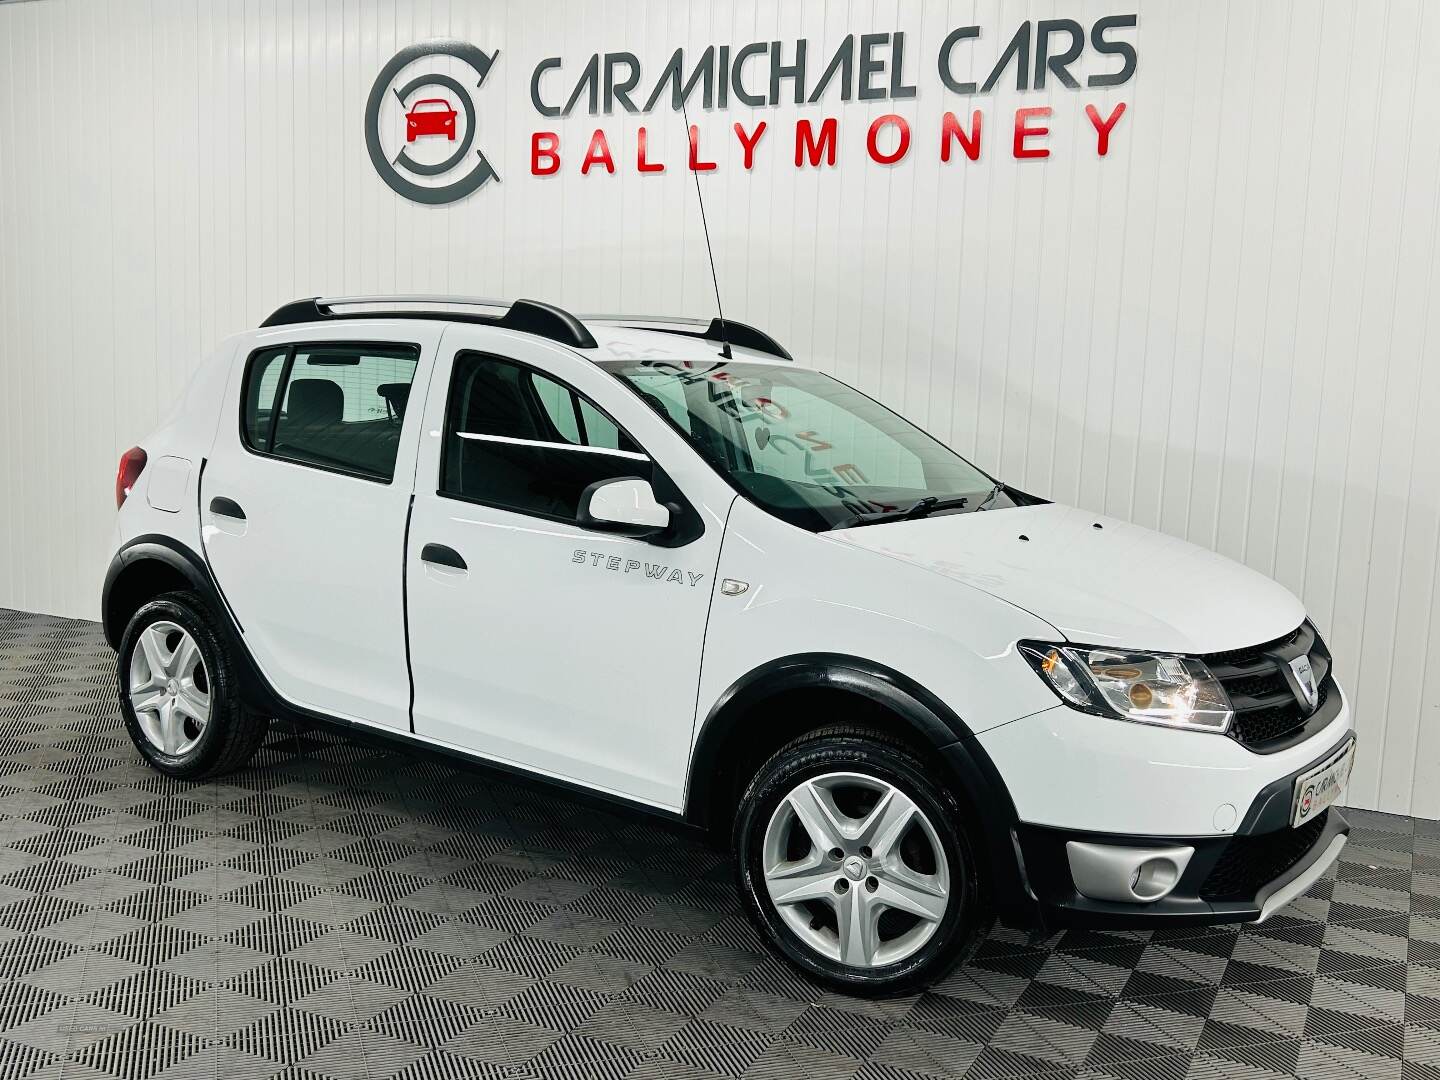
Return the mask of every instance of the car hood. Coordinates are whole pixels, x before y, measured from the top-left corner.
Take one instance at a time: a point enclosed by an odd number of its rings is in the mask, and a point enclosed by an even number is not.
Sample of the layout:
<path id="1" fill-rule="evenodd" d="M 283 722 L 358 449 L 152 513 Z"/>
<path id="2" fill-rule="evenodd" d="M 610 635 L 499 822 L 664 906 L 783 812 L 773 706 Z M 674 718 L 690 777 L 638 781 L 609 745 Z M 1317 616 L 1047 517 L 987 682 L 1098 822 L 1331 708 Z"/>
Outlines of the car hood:
<path id="1" fill-rule="evenodd" d="M 1185 653 L 1208 653 L 1250 646 L 1278 638 L 1295 629 L 1306 618 L 1303 606 L 1291 592 L 1260 573 L 1196 545 L 1112 518 L 1055 503 L 1010 509 L 945 515 L 845 529 L 826 534 L 833 539 L 923 567 L 1021 607 L 1053 625 L 1066 639 L 1079 643 Z"/>

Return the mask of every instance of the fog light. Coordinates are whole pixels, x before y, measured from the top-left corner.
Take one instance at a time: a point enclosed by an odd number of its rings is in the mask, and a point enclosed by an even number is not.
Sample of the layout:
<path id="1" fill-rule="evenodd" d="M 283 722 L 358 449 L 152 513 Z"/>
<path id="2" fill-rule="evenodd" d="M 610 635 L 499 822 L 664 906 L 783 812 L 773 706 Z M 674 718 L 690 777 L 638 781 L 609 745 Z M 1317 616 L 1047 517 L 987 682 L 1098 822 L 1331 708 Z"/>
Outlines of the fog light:
<path id="1" fill-rule="evenodd" d="M 1148 859 L 1137 869 L 1131 884 L 1131 890 L 1137 896 L 1147 901 L 1157 899 L 1167 894 L 1173 889 L 1179 878 L 1179 868 L 1173 859 L 1163 856 Z"/>
<path id="2" fill-rule="evenodd" d="M 1178 883 L 1194 852 L 1193 847 L 1179 846 L 1156 848 L 1139 848 L 1069 841 L 1065 847 L 1076 891 L 1090 899 L 1127 903 L 1151 903 L 1168 895 Z"/>

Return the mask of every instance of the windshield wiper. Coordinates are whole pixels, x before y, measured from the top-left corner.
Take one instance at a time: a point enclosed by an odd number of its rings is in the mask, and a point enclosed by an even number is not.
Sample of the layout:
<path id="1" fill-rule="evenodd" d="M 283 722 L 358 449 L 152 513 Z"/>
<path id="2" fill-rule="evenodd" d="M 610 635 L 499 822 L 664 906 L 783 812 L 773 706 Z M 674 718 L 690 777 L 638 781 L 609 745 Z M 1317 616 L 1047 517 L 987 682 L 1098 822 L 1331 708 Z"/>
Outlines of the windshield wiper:
<path id="1" fill-rule="evenodd" d="M 840 529 L 900 520 L 911 520 L 925 517 L 938 510 L 946 509 L 963 508 L 968 504 L 970 496 L 962 496 L 943 499 L 937 496 L 925 496 L 906 508 L 855 514 L 833 525 L 831 529 Z"/>
<path id="2" fill-rule="evenodd" d="M 996 497 L 1004 488 L 1003 482 L 996 481 L 983 501 L 975 507 L 975 512 L 986 510 Z"/>

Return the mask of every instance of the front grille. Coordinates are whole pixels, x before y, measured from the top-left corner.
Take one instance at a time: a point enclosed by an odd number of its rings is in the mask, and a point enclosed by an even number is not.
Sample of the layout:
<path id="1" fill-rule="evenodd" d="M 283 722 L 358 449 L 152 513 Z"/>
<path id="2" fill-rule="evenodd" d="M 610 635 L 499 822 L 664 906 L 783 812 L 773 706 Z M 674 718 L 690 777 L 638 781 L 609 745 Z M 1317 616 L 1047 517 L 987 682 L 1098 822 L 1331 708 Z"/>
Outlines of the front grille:
<path id="1" fill-rule="evenodd" d="M 1253 750 L 1264 753 L 1278 748 L 1304 727 L 1309 718 L 1322 708 L 1333 687 L 1330 655 L 1312 625 L 1307 621 L 1294 631 L 1276 640 L 1248 648 L 1209 655 L 1204 660 L 1228 695 L 1235 713 L 1230 732 L 1231 736 Z M 1306 710 L 1284 673 L 1288 662 L 1302 654 L 1308 654 L 1319 692 L 1316 710 Z"/>
<path id="2" fill-rule="evenodd" d="M 1199 892 L 1202 899 L 1209 901 L 1251 901 L 1261 888 L 1282 875 L 1299 863 L 1318 841 L 1326 826 L 1329 809 L 1298 828 L 1286 828 L 1268 834 L 1233 837 L 1201 886 Z"/>
<path id="3" fill-rule="evenodd" d="M 1242 648 L 1218 653 L 1210 654 L 1209 661 L 1221 665 L 1241 663 L 1251 659 L 1257 654 L 1264 651 L 1278 651 L 1294 647 L 1301 639 L 1308 629 L 1310 633 L 1315 633 L 1307 620 L 1290 633 L 1272 641 L 1256 646 Z"/>

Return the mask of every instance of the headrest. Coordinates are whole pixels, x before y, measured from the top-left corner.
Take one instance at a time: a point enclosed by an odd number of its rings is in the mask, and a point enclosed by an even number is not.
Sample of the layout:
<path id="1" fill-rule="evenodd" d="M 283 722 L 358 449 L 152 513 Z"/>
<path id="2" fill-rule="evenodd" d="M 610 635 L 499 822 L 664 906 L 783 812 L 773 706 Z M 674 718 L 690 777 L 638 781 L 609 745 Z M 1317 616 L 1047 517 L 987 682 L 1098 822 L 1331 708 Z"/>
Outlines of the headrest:
<path id="1" fill-rule="evenodd" d="M 334 422 L 342 419 L 344 407 L 344 396 L 341 387 L 336 383 L 323 379 L 297 379 L 290 383 L 287 406 L 287 413 L 292 420 L 304 423 Z"/>
<path id="2" fill-rule="evenodd" d="M 396 416 L 403 420 L 411 388 L 411 383 L 390 383 L 377 386 L 377 392 L 385 399 Z"/>
<path id="3" fill-rule="evenodd" d="M 672 415 L 670 410 L 664 400 L 657 395 L 647 390 L 641 389 L 640 395 L 660 416 L 665 417 Z"/>
<path id="4" fill-rule="evenodd" d="M 487 363 L 477 369 L 469 386 L 463 431 L 526 439 L 542 438 L 542 432 L 537 428 L 532 408 L 521 391 L 518 381 L 520 377 L 519 369 L 509 365 Z"/>

